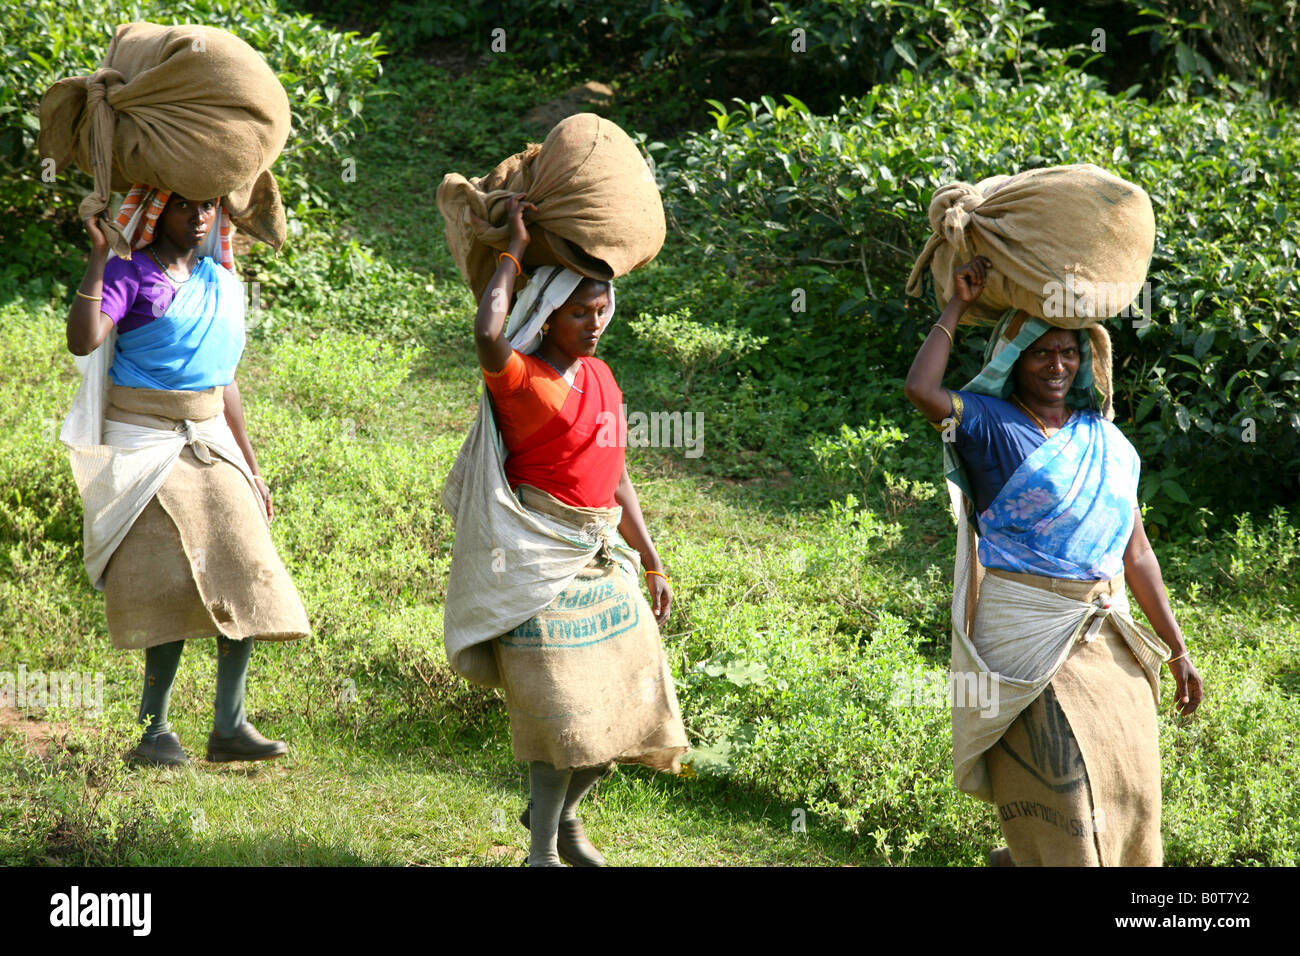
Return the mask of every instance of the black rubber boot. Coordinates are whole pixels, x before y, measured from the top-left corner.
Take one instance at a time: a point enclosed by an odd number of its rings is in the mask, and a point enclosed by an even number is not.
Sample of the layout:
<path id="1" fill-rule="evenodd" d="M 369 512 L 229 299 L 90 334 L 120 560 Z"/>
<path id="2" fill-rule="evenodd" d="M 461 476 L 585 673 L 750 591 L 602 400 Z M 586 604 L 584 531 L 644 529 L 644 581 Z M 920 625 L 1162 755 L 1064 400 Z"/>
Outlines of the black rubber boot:
<path id="1" fill-rule="evenodd" d="M 169 732 L 157 736 L 151 739 L 143 738 L 124 758 L 128 764 L 139 766 L 184 766 L 191 762 L 183 749 L 176 733 Z"/>
<path id="2" fill-rule="evenodd" d="M 249 722 L 245 721 L 239 727 L 235 735 L 230 737 L 219 737 L 214 730 L 208 738 L 207 749 L 207 760 L 212 762 L 255 761 L 271 759 L 285 755 L 287 751 L 287 745 L 282 741 L 269 740 L 257 732 Z"/>
<path id="3" fill-rule="evenodd" d="M 575 867 L 607 867 L 608 863 L 603 856 L 588 839 L 582 826 L 580 818 L 576 817 L 569 820 L 561 819 L 557 830 L 556 851 L 563 861 Z M 530 829 L 530 811 L 526 807 L 519 819 L 523 826 Z"/>

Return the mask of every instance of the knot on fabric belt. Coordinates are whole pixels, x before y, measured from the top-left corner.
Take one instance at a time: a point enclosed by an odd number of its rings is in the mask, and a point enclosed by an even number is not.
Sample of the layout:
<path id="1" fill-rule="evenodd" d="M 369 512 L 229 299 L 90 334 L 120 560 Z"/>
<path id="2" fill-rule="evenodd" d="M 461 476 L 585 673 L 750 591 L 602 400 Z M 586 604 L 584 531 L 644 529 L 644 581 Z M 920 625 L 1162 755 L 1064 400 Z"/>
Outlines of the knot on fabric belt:
<path id="1" fill-rule="evenodd" d="M 1081 642 L 1092 643 L 1096 638 L 1097 634 L 1112 612 L 1113 604 L 1112 595 L 1104 594 L 1099 596 L 1092 602 L 1088 615 L 1083 621 L 1088 625 L 1079 638 Z"/>
<path id="2" fill-rule="evenodd" d="M 597 554 L 603 559 L 611 562 L 616 560 L 611 544 L 613 529 L 609 523 L 601 520 L 592 520 L 583 526 L 578 532 L 578 537 L 584 544 L 597 545 Z"/>
<path id="3" fill-rule="evenodd" d="M 186 419 L 178 423 L 176 427 L 177 432 L 183 434 L 186 444 L 192 448 L 197 459 L 206 464 L 214 463 L 209 447 L 199 435 L 194 421 Z"/>

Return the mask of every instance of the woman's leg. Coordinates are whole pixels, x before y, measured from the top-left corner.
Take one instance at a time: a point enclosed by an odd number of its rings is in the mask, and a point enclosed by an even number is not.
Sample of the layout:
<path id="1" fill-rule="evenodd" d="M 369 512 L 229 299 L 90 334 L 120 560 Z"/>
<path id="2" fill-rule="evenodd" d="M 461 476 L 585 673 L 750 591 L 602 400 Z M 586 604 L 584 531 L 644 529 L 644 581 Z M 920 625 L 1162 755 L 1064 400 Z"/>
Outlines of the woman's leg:
<path id="1" fill-rule="evenodd" d="M 555 827 L 543 832 L 542 837 L 549 835 L 548 842 L 538 846 L 539 832 L 533 828 L 533 821 L 538 819 L 533 806 L 537 803 L 537 776 L 532 777 L 534 795 L 520 819 L 521 823 L 533 830 L 533 841 L 538 853 L 537 859 L 545 858 L 541 855 L 552 851 L 563 861 L 575 866 L 603 867 L 608 865 L 600 852 L 590 843 L 576 814 L 576 807 L 607 771 L 608 765 L 563 772 L 568 778 L 562 796 Z M 542 773 L 561 774 L 547 764 L 535 761 L 530 767 L 542 767 Z M 554 785 L 558 786 L 558 776 Z"/>
<path id="2" fill-rule="evenodd" d="M 218 657 L 216 691 L 214 710 L 214 732 L 221 737 L 233 737 L 245 721 L 244 703 L 247 671 L 254 641 L 250 638 L 242 640 L 231 640 L 218 635 Z"/>
<path id="3" fill-rule="evenodd" d="M 171 692 L 184 644 L 181 640 L 149 647 L 145 651 L 145 677 L 138 721 L 144 728 L 140 741 L 125 757 L 128 764 L 152 766 L 177 766 L 189 764 L 189 759 L 181 746 L 179 739 L 171 730 L 167 719 Z"/>
<path id="4" fill-rule="evenodd" d="M 213 732 L 208 737 L 207 760 L 215 762 L 266 760 L 288 753 L 285 742 L 264 738 L 246 719 L 244 704 L 247 671 L 254 642 L 253 638 L 233 640 L 218 636 L 218 660 Z"/>
<path id="5" fill-rule="evenodd" d="M 581 801 L 594 787 L 607 770 L 607 765 L 573 770 L 566 794 L 558 827 L 557 847 L 563 860 L 574 866 L 595 867 L 607 866 L 606 860 L 587 838 L 580 819 L 576 816 L 576 808 Z"/>
<path id="6" fill-rule="evenodd" d="M 180 640 L 148 647 L 145 651 L 145 677 L 138 722 L 146 727 L 141 741 L 153 741 L 170 731 L 168 720 L 169 699 L 184 644 Z"/>
<path id="7" fill-rule="evenodd" d="M 570 782 L 567 789 L 560 820 L 571 821 L 576 820 L 576 809 L 578 805 L 593 788 L 606 771 L 608 767 L 602 766 L 580 769 L 572 771 Z"/>
<path id="8" fill-rule="evenodd" d="M 556 843 L 561 816 L 565 808 L 572 772 L 561 771 L 542 761 L 531 761 L 530 768 L 529 826 L 531 834 L 528 866 L 561 866 Z"/>

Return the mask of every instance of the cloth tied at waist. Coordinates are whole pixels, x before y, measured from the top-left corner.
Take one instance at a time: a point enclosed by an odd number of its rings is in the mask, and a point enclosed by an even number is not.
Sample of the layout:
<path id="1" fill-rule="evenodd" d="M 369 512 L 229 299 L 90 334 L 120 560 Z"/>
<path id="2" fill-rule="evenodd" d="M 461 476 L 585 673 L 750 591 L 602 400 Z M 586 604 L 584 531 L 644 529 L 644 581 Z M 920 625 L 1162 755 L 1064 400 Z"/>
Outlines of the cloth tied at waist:
<path id="1" fill-rule="evenodd" d="M 184 449 L 189 446 L 200 461 L 212 465 L 219 456 L 239 469 L 258 504 L 259 513 L 267 520 L 251 471 L 224 417 L 224 400 L 222 387 L 199 391 L 167 391 L 110 385 L 104 394 L 84 380 L 60 438 L 69 446 L 72 471 L 83 500 L 85 565 L 91 582 L 101 590 L 107 563 L 140 514 L 161 488 Z M 101 401 L 101 431 L 98 436 L 90 426 L 96 419 L 94 408 Z"/>
<path id="2" fill-rule="evenodd" d="M 621 507 L 605 508 L 590 508 L 570 505 L 537 488 L 524 484 L 516 488 L 516 494 L 521 504 L 532 511 L 554 519 L 574 530 L 578 541 L 583 545 L 595 548 L 594 555 L 604 563 L 613 563 L 620 559 L 619 553 L 614 550 L 621 542 L 617 529 L 622 513 Z"/>
<path id="3" fill-rule="evenodd" d="M 1158 698 L 1159 667 L 1169 654 L 1154 635 L 1131 618 L 1121 578 L 1097 582 L 1075 581 L 986 568 L 979 592 L 978 607 L 970 634 L 954 625 L 951 669 L 955 679 L 980 690 L 979 700 L 953 700 L 954 777 L 959 789 L 991 802 L 992 792 L 984 756 L 1022 712 L 1048 686 L 1076 643 L 1095 641 L 1106 623 L 1113 623 L 1147 675 L 1153 699 Z"/>
<path id="4" fill-rule="evenodd" d="M 1080 641 L 1092 643 L 1112 612 L 1127 614 L 1127 604 L 1121 578 L 1114 578 L 1107 581 L 1078 581 L 1017 572 L 1011 572 L 996 568 L 985 569 L 985 574 L 1021 583 L 1057 594 L 1089 606 L 1080 619 L 1071 643 Z"/>
<path id="5" fill-rule="evenodd" d="M 112 405 L 105 413 L 105 420 L 180 434 L 184 439 L 184 444 L 192 450 L 198 460 L 206 464 L 214 463 L 211 449 L 203 437 L 204 433 L 211 433 L 217 414 L 198 421 L 187 418 L 178 420 L 161 416 L 137 414 L 126 412 Z"/>

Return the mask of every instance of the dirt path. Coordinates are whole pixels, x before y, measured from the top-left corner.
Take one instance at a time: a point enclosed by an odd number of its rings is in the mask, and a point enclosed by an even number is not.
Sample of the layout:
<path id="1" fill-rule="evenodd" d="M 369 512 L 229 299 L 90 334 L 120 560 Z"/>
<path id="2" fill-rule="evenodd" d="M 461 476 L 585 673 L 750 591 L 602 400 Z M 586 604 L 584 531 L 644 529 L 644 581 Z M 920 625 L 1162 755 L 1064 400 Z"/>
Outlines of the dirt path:
<path id="1" fill-rule="evenodd" d="M 62 748 L 70 728 L 67 723 L 50 723 L 34 716 L 24 715 L 15 707 L 0 707 L 0 740 L 18 738 L 24 752 L 31 756 L 46 758 L 51 756 L 53 747 Z"/>

